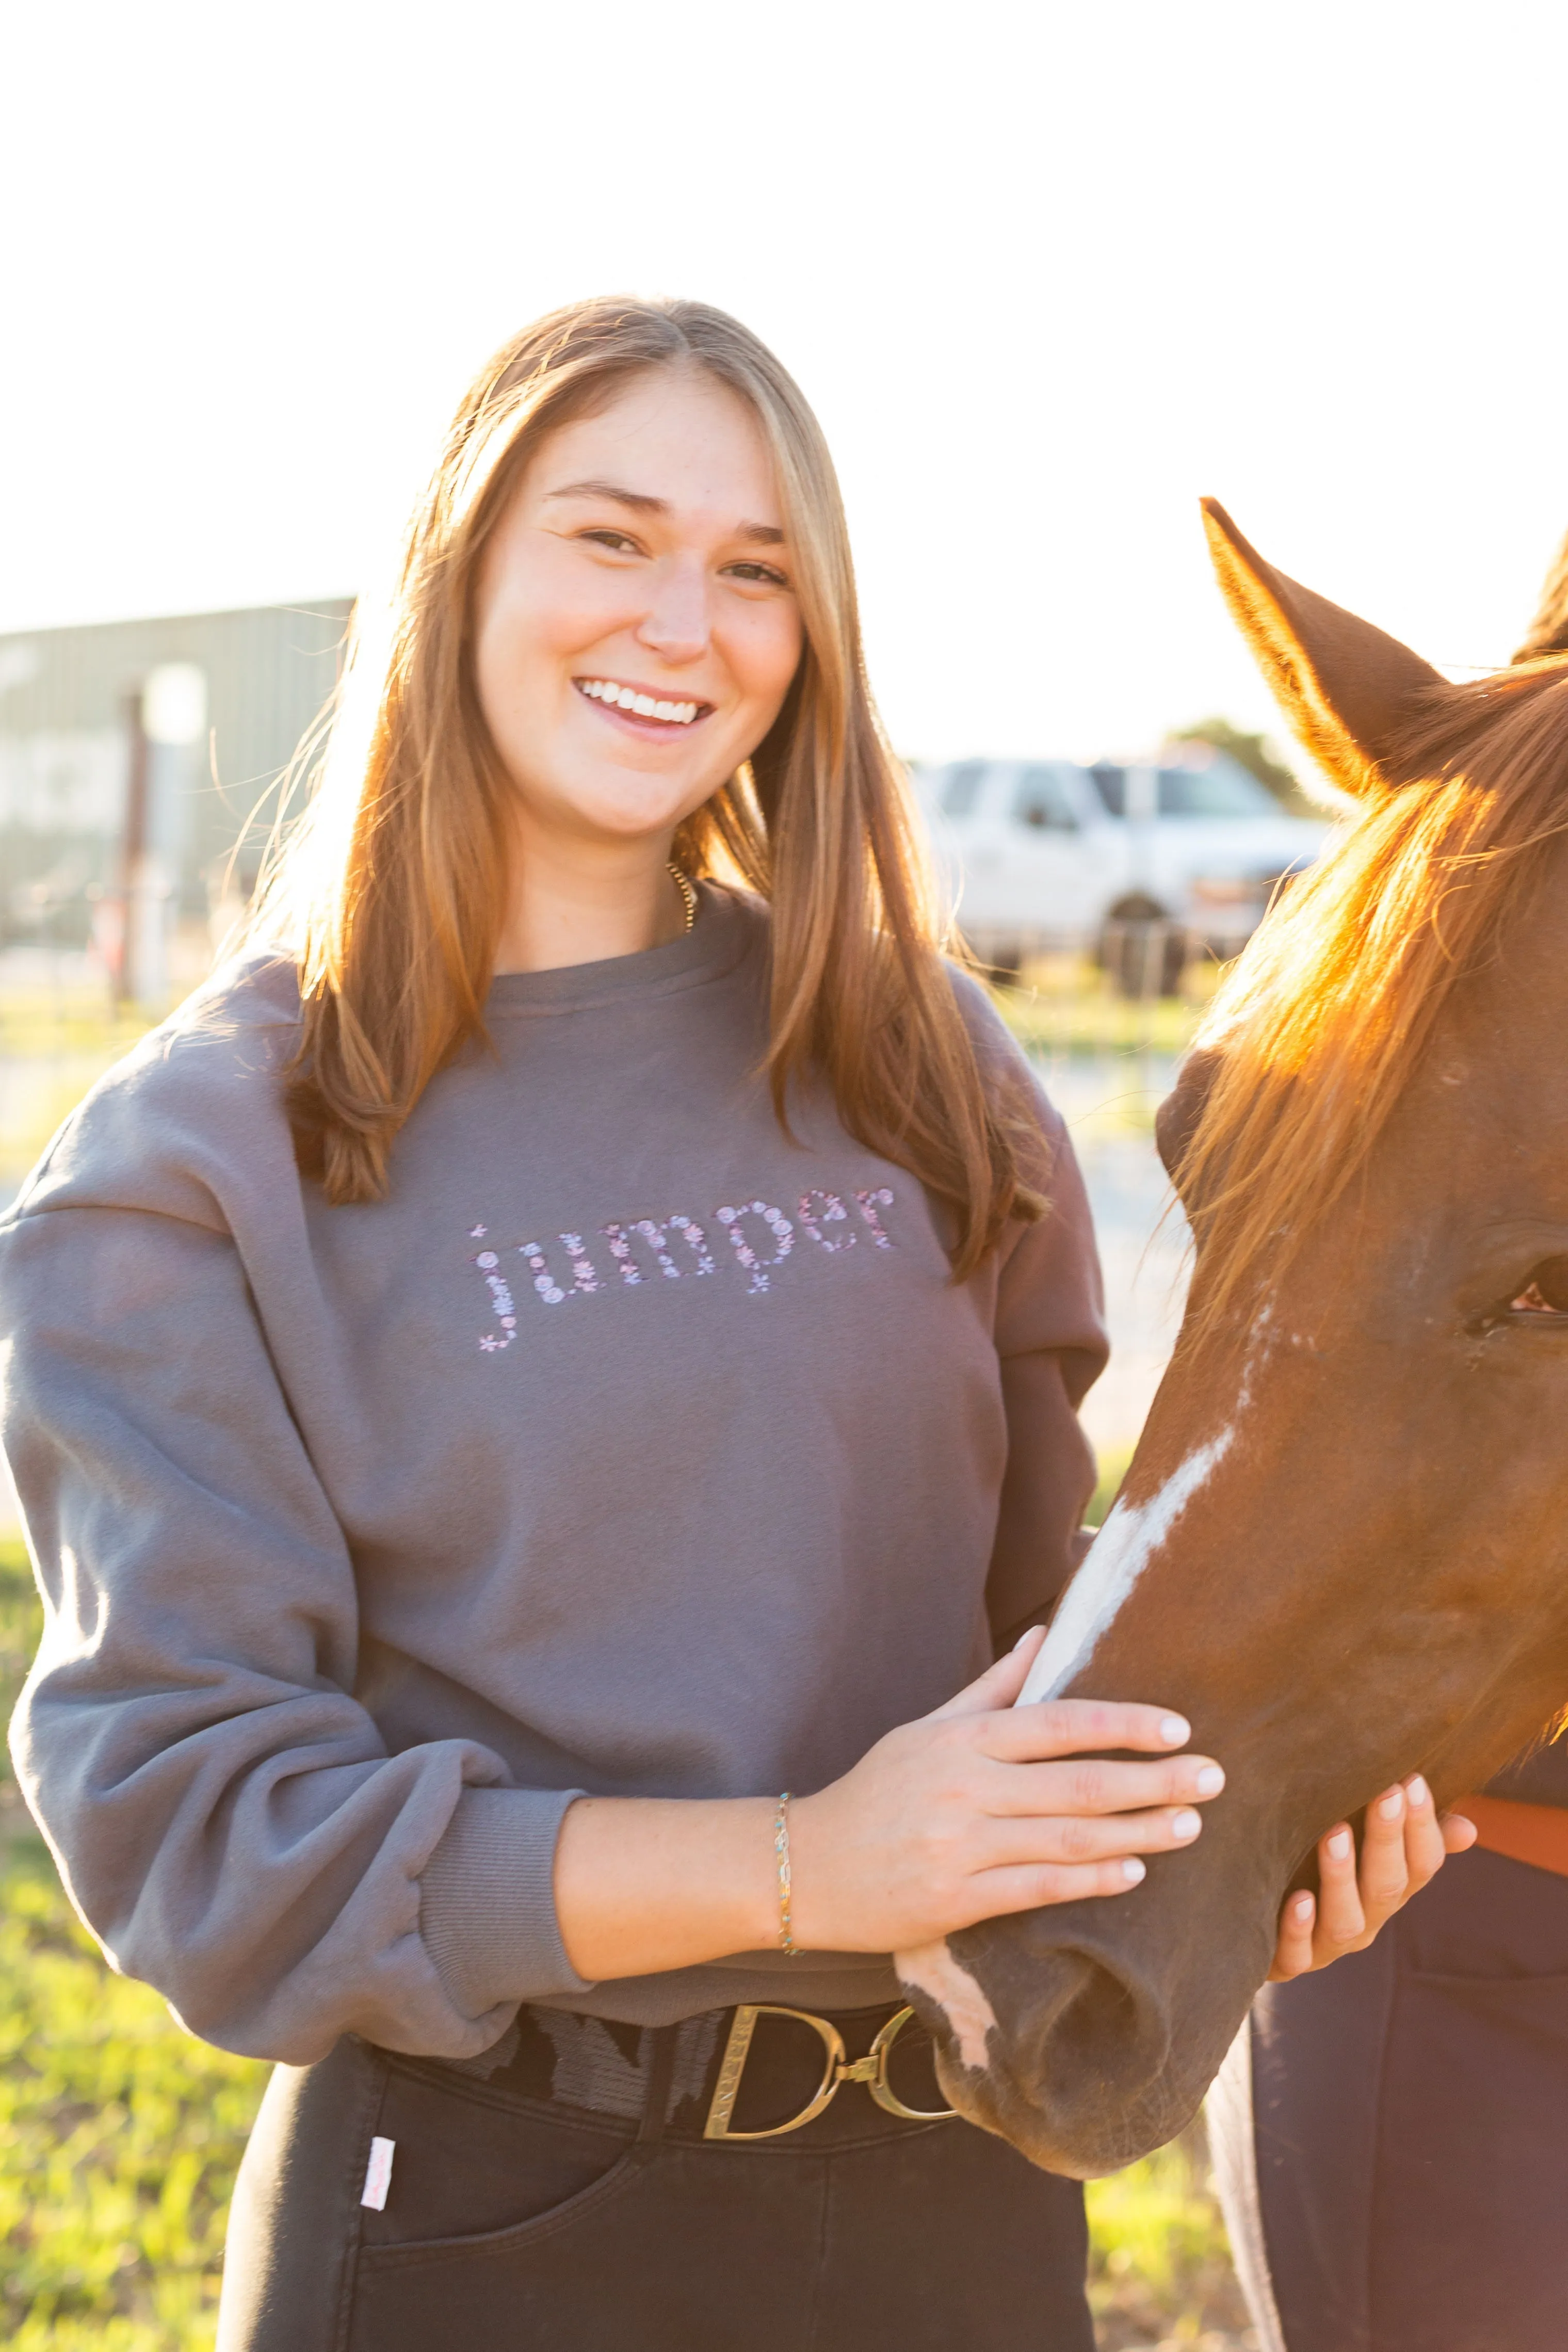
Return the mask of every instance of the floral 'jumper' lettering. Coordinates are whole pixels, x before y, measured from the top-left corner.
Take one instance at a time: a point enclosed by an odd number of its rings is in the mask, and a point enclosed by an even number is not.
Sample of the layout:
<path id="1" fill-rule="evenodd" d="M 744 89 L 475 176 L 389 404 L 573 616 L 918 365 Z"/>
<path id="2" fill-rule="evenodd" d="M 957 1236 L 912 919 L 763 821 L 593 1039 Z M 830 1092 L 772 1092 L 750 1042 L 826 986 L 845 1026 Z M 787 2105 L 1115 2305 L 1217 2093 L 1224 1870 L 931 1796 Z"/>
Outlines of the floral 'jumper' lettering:
<path id="1" fill-rule="evenodd" d="M 799 1220 L 809 1235 L 829 1253 L 833 1254 L 854 1246 L 855 1235 L 851 1230 L 837 1237 L 831 1237 L 823 1228 L 831 1224 L 848 1223 L 848 1212 L 841 1198 L 835 1193 L 814 1190 L 802 1194 L 799 1205 Z M 813 1203 L 821 1203 L 821 1208 L 813 1208 Z"/>
<path id="2" fill-rule="evenodd" d="M 694 1220 L 683 1214 L 674 1214 L 667 1221 L 671 1232 L 679 1232 L 692 1252 L 695 1259 L 695 1272 L 698 1275 L 710 1275 L 716 1271 L 716 1262 L 707 1249 L 705 1231 Z"/>
<path id="3" fill-rule="evenodd" d="M 600 1229 L 625 1286 L 640 1286 L 647 1278 L 632 1245 L 643 1242 L 661 1277 L 669 1280 L 714 1275 L 718 1269 L 703 1225 L 684 1213 L 672 1213 L 662 1221 L 650 1217 L 605 1223 Z M 747 1295 L 766 1294 L 771 1286 L 770 1275 L 792 1255 L 797 1227 L 779 1207 L 758 1199 L 714 1212 L 728 1236 L 737 1266 L 746 1273 Z M 554 1237 L 567 1255 L 570 1279 L 553 1271 L 542 1244 L 533 1240 L 516 1245 L 529 1268 L 532 1289 L 546 1306 L 558 1307 L 571 1297 L 614 1288 L 600 1278 L 580 1234 L 564 1232 Z M 857 1239 L 843 1196 L 817 1188 L 801 1195 L 798 1209 L 799 1228 L 831 1257 L 852 1249 Z M 485 1283 L 498 1331 L 486 1330 L 476 1344 L 486 1353 L 500 1352 L 517 1337 L 517 1310 L 497 1251 L 486 1247 L 471 1259 Z M 852 1197 L 875 1249 L 895 1247 L 878 1213 L 894 1205 L 894 1191 L 885 1186 L 854 1191 Z M 772 1254 L 764 1255 L 744 1228 L 748 1219 L 759 1220 L 773 1239 Z M 469 1228 L 469 1239 L 484 1239 L 489 1228 L 481 1223 Z M 677 1241 L 691 1259 L 685 1270 L 674 1250 Z"/>
<path id="4" fill-rule="evenodd" d="M 660 1271 L 667 1278 L 679 1278 L 680 1268 L 667 1249 L 665 1229 L 652 1219 L 644 1217 L 625 1227 L 618 1223 L 607 1223 L 600 1228 L 607 1241 L 612 1255 L 620 1265 L 622 1279 L 628 1286 L 640 1284 L 644 1277 L 633 1256 L 629 1235 L 640 1236 L 648 1243 Z"/>
<path id="5" fill-rule="evenodd" d="M 765 1292 L 770 1287 L 768 1270 L 781 1264 L 793 1248 L 794 1226 L 778 1207 L 757 1200 L 739 1207 L 720 1207 L 716 1212 L 717 1220 L 726 1226 L 740 1264 L 748 1270 L 748 1291 L 753 1294 Z M 741 1230 L 740 1220 L 751 1216 L 758 1217 L 770 1227 L 778 1245 L 772 1257 L 759 1258 Z"/>
<path id="6" fill-rule="evenodd" d="M 880 1223 L 877 1213 L 877 1207 L 892 1207 L 894 1197 L 890 1188 L 884 1186 L 871 1190 L 856 1190 L 854 1196 L 863 1220 L 870 1228 L 874 1245 L 884 1250 L 894 1245 Z"/>
<path id="7" fill-rule="evenodd" d="M 491 1295 L 492 1308 L 506 1336 L 498 1338 L 491 1332 L 481 1336 L 479 1345 L 485 1352 L 496 1352 L 510 1346 L 516 1336 L 516 1313 L 514 1300 L 503 1276 L 499 1272 L 499 1260 L 495 1251 L 484 1250 L 474 1259 Z M 476 1228 L 476 1235 L 482 1235 L 485 1228 Z"/>

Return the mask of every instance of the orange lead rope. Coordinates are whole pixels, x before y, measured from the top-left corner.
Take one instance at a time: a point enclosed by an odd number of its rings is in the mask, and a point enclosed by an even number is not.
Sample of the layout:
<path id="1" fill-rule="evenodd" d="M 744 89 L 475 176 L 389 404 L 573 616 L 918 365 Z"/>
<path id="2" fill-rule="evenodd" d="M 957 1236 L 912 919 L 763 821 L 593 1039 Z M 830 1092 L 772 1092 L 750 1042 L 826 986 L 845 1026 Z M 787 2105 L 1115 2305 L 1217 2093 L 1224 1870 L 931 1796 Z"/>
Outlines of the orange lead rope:
<path id="1" fill-rule="evenodd" d="M 1450 1809 L 1472 1820 L 1477 1827 L 1479 1847 L 1568 1878 L 1568 1809 L 1478 1794 L 1455 1799 Z"/>

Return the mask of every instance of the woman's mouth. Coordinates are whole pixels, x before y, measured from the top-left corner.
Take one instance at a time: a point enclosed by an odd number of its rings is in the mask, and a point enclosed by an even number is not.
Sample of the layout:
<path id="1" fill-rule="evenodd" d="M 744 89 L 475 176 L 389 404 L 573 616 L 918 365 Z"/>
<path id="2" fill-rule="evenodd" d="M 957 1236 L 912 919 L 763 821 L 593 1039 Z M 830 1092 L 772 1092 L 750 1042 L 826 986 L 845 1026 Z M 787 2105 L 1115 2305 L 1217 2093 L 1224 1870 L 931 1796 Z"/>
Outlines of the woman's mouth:
<path id="1" fill-rule="evenodd" d="M 677 731 L 689 727 L 711 712 L 713 705 L 695 699 L 678 700 L 655 695 L 645 688 L 614 680 L 579 677 L 572 681 L 579 693 L 647 733 Z"/>

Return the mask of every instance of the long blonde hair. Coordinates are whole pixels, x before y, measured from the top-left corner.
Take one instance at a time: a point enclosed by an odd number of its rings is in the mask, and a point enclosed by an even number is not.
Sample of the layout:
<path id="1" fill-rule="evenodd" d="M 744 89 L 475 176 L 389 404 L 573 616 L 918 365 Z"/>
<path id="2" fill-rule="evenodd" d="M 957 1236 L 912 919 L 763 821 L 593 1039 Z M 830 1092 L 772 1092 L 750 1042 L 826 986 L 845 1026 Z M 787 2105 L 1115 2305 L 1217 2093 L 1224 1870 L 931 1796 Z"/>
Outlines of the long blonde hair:
<path id="1" fill-rule="evenodd" d="M 950 1213 L 956 1277 L 975 1270 L 1010 1217 L 1040 1214 L 1038 1156 L 1026 1144 L 1009 1087 L 987 1079 L 944 965 L 925 863 L 903 776 L 883 737 L 866 682 L 848 535 L 836 477 L 819 424 L 789 374 L 758 338 L 725 313 L 695 302 L 600 299 L 567 308 L 533 324 L 497 352 L 461 402 L 430 485 L 414 511 L 382 638 L 359 629 L 307 813 L 270 865 L 259 898 L 256 931 L 285 944 L 298 963 L 304 1023 L 288 1095 L 300 1163 L 336 1204 L 382 1197 L 396 1135 L 434 1075 L 485 1033 L 484 1012 L 507 896 L 509 783 L 482 719 L 470 658 L 474 589 L 485 544 L 548 434 L 607 404 L 633 375 L 668 366 L 696 367 L 747 401 L 769 443 L 786 517 L 806 647 L 780 715 L 761 746 L 680 829 L 674 853 L 689 872 L 737 878 L 772 903 L 772 956 L 768 1076 L 781 1125 L 792 1084 L 825 1079 L 849 1132 L 921 1179 Z"/>

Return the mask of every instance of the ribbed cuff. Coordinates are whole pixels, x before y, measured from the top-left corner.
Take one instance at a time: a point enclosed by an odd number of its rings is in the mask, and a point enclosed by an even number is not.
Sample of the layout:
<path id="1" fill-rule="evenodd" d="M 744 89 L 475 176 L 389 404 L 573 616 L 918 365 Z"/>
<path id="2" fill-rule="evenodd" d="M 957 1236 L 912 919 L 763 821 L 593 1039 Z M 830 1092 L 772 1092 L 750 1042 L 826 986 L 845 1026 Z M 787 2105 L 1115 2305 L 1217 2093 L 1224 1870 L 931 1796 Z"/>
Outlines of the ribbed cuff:
<path id="1" fill-rule="evenodd" d="M 561 1822 L 570 1805 L 583 1792 L 466 1787 L 448 1827 L 422 1874 L 420 1931 L 447 1994 L 460 2012 L 475 2018 L 500 2003 L 541 2000 L 590 1989 L 570 1965 L 561 1938 L 553 1897 L 553 1861 Z"/>

